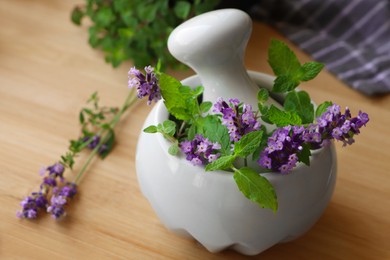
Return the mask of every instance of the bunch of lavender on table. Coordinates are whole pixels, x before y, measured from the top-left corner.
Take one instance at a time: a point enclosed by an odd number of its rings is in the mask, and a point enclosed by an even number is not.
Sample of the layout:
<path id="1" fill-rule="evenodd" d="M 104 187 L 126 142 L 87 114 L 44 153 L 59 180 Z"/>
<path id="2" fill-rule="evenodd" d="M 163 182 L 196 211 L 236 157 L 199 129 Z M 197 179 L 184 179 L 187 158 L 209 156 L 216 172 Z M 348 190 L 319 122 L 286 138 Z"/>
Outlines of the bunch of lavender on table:
<path id="1" fill-rule="evenodd" d="M 146 67 L 145 74 L 133 67 L 129 72 L 129 87 L 138 91 L 138 98 L 148 98 L 148 104 L 161 98 L 170 115 L 168 119 L 157 125 L 151 125 L 143 130 L 148 133 L 160 133 L 172 143 L 168 153 L 173 155 L 184 154 L 186 159 L 195 166 L 204 166 L 206 171 L 223 170 L 231 171 L 239 189 L 246 197 L 261 206 L 276 211 L 278 207 L 276 194 L 273 185 L 261 174 L 270 171 L 282 174 L 292 173 L 298 164 L 310 165 L 311 152 L 329 145 L 334 140 L 343 142 L 343 146 L 352 144 L 356 135 L 360 133 L 360 129 L 369 121 L 368 115 L 360 111 L 355 118 L 347 107 L 343 113 L 339 105 L 326 101 L 315 108 L 308 93 L 295 88 L 301 83 L 315 78 L 324 66 L 315 62 L 300 64 L 295 54 L 282 42 L 272 39 L 268 54 L 268 61 L 276 76 L 271 92 L 260 87 L 258 94 L 258 105 L 255 109 L 232 96 L 227 100 L 220 98 L 213 103 L 200 100 L 204 87 L 191 88 L 183 85 L 176 79 L 166 74 L 157 71 L 151 85 L 147 79 L 154 68 Z M 269 95 L 284 94 L 283 109 L 266 105 Z M 260 118 L 265 122 L 274 126 L 274 130 L 269 131 L 259 122 Z"/>
<path id="2" fill-rule="evenodd" d="M 98 155 L 101 158 L 105 158 L 113 148 L 115 140 L 114 129 L 121 117 L 137 100 L 135 91 L 130 91 L 124 103 L 120 109 L 111 107 L 100 107 L 97 93 L 92 94 L 88 101 L 90 107 L 86 107 L 81 110 L 79 115 L 79 119 L 81 127 L 81 136 L 77 139 L 70 141 L 70 145 L 66 153 L 60 157 L 59 161 L 41 169 L 42 182 L 38 191 L 33 192 L 28 196 L 23 199 L 21 203 L 22 209 L 16 213 L 18 218 L 36 219 L 41 211 L 49 213 L 56 219 L 62 219 L 66 214 L 65 207 L 73 197 L 77 194 L 79 185 L 81 180 L 93 158 Z M 64 175 L 66 171 L 72 171 L 77 155 L 85 149 L 90 150 L 90 154 L 82 165 L 80 170 L 75 177 L 71 181 L 67 180 Z"/>

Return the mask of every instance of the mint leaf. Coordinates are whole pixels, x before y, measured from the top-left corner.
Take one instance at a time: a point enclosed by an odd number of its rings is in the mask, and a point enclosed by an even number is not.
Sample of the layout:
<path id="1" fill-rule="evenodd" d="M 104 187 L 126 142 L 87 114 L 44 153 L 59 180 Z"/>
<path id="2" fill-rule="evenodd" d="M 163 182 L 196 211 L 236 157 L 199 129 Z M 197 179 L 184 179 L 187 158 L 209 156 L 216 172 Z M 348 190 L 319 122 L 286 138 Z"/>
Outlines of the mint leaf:
<path id="1" fill-rule="evenodd" d="M 301 69 L 301 65 L 293 51 L 283 42 L 278 40 L 272 39 L 268 51 L 268 61 L 273 71 L 276 76 L 287 75 L 293 75 L 297 73 Z"/>
<path id="2" fill-rule="evenodd" d="M 173 136 L 175 134 L 176 130 L 176 123 L 170 120 L 165 120 L 162 125 L 163 127 L 162 131 L 164 132 L 162 133 L 168 134 L 166 135 Z"/>
<path id="3" fill-rule="evenodd" d="M 185 1 L 179 1 L 175 4 L 174 9 L 175 14 L 178 18 L 185 19 L 188 17 L 188 16 L 190 12 L 191 8 L 191 4 L 189 2 Z"/>
<path id="4" fill-rule="evenodd" d="M 251 154 L 255 152 L 258 147 L 260 146 L 262 139 L 263 131 L 259 130 L 260 131 L 254 131 L 244 135 L 242 137 L 234 146 L 234 154 L 241 157 L 246 157 Z"/>
<path id="5" fill-rule="evenodd" d="M 201 92 L 203 88 L 197 89 L 197 92 L 192 90 L 189 86 L 183 86 L 180 81 L 164 73 L 161 73 L 159 81 L 161 92 L 161 94 L 164 99 L 164 103 L 169 113 L 176 117 L 177 119 L 186 121 L 192 118 L 195 114 L 199 114 L 199 107 L 197 99 L 200 90 Z"/>
<path id="6" fill-rule="evenodd" d="M 276 77 L 272 91 L 281 93 L 290 91 L 294 89 L 299 85 L 301 81 L 307 81 L 312 79 L 317 76 L 324 66 L 323 64 L 316 62 L 308 62 L 302 65 L 300 63 L 294 52 L 284 43 L 280 41 L 276 40 L 272 40 L 268 52 L 268 61 Z"/>
<path id="7" fill-rule="evenodd" d="M 330 101 L 326 101 L 324 102 L 318 106 L 315 113 L 316 117 L 320 117 L 327 109 L 330 106 L 334 104 Z"/>
<path id="8" fill-rule="evenodd" d="M 179 148 L 178 143 L 175 143 L 169 147 L 168 152 L 170 154 L 174 156 L 177 155 L 178 151 L 179 153 Z"/>
<path id="9" fill-rule="evenodd" d="M 85 14 L 81 8 L 77 6 L 72 10 L 71 16 L 71 20 L 74 24 L 79 25 L 81 25 L 81 21 Z"/>
<path id="10" fill-rule="evenodd" d="M 158 131 L 156 126 L 154 125 L 150 125 L 152 126 L 149 126 L 143 130 L 143 132 L 148 133 L 157 133 Z"/>
<path id="11" fill-rule="evenodd" d="M 311 101 L 310 97 L 308 93 L 304 91 L 290 91 L 292 92 L 288 93 L 285 99 L 284 103 L 284 107 L 286 111 L 292 112 L 296 112 L 299 116 L 301 118 L 302 124 L 311 123 L 313 122 L 314 118 L 314 107 Z"/>
<path id="12" fill-rule="evenodd" d="M 307 81 L 312 79 L 316 77 L 323 68 L 324 66 L 324 64 L 316 62 L 308 62 L 302 65 L 303 75 L 301 79 L 303 81 Z"/>
<path id="13" fill-rule="evenodd" d="M 180 90 L 179 90 L 182 85 L 180 81 L 162 72 L 159 79 L 160 90 L 161 88 L 161 94 L 164 99 L 164 103 L 168 111 L 179 120 L 188 120 L 188 115 L 184 111 L 186 107 L 185 102 L 182 97 Z"/>
<path id="14" fill-rule="evenodd" d="M 262 88 L 258 91 L 257 98 L 258 102 L 262 104 L 263 103 L 267 101 L 269 97 L 269 93 L 267 89 Z"/>
<path id="15" fill-rule="evenodd" d="M 213 104 L 211 103 L 213 102 L 207 101 L 203 102 L 200 105 L 200 109 L 201 113 L 207 113 L 211 108 Z"/>
<path id="16" fill-rule="evenodd" d="M 198 118 L 198 120 L 194 123 L 197 125 L 196 132 L 199 134 L 201 134 L 212 142 L 218 142 L 221 146 L 221 154 L 224 155 L 230 154 L 230 137 L 228 131 L 226 127 L 220 123 L 219 118 L 215 115 L 207 115 L 209 116 Z"/>
<path id="17" fill-rule="evenodd" d="M 228 156 L 223 156 L 214 161 L 209 164 L 206 165 L 205 169 L 206 171 L 223 170 L 231 168 L 236 157 L 237 156 L 230 155 L 226 155 Z"/>
<path id="18" fill-rule="evenodd" d="M 268 100 L 269 96 L 269 93 L 267 89 L 261 88 L 258 92 L 257 96 L 258 104 L 258 109 L 261 114 L 262 114 L 266 113 L 267 109 L 267 105 L 264 103 Z"/>
<path id="19" fill-rule="evenodd" d="M 202 86 L 197 86 L 193 91 L 194 97 L 197 97 L 203 93 L 204 89 L 204 87 Z"/>
<path id="20" fill-rule="evenodd" d="M 276 193 L 271 183 L 267 179 L 256 172 L 252 169 L 247 167 L 243 167 L 243 168 L 235 170 L 234 174 L 234 178 L 239 189 L 247 198 L 256 203 L 263 208 L 267 208 L 272 209 L 275 213 L 278 209 L 278 205 Z"/>
<path id="21" fill-rule="evenodd" d="M 272 90 L 273 92 L 280 93 L 287 92 L 292 90 L 296 88 L 299 84 L 300 83 L 299 78 L 294 78 L 294 76 L 292 75 L 280 75 L 274 80 L 274 84 Z"/>
<path id="22" fill-rule="evenodd" d="M 294 112 L 284 111 L 283 111 L 279 109 L 273 105 L 272 104 L 269 110 L 268 109 L 267 118 L 268 120 L 279 127 L 281 127 L 289 125 L 301 125 L 302 123 L 301 119 L 298 114 Z"/>

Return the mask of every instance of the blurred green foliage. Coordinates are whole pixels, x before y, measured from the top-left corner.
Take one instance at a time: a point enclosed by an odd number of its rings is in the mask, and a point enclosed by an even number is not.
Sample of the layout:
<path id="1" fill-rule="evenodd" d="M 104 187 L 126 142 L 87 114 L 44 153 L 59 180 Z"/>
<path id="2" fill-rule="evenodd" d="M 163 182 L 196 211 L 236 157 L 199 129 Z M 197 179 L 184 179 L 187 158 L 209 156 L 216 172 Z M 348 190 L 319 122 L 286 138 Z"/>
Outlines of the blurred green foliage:
<path id="1" fill-rule="evenodd" d="M 89 41 L 90 46 L 94 48 L 100 49 L 104 52 L 106 62 L 111 63 L 113 67 L 118 67 L 123 61 L 130 60 L 138 67 L 143 67 L 152 64 L 156 64 L 158 59 L 166 67 L 178 68 L 181 65 L 169 54 L 167 46 L 167 40 L 169 35 L 174 28 L 186 20 L 196 15 L 212 10 L 219 4 L 220 0 L 194 0 L 190 1 L 160 0 L 84 0 L 85 3 L 74 8 L 71 15 L 71 19 L 74 24 L 80 25 L 85 18 L 89 18 L 90 22 L 88 23 Z"/>

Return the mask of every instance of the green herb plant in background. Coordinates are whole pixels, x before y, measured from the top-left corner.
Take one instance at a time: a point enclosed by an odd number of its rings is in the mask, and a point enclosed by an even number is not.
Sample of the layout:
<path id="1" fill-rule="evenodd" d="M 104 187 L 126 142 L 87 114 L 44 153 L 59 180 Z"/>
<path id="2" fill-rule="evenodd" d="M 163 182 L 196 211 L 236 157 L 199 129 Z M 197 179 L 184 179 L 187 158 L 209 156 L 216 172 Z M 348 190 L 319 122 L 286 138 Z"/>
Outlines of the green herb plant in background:
<path id="1" fill-rule="evenodd" d="M 74 24 L 80 25 L 85 18 L 89 18 L 90 22 L 88 25 L 89 39 L 89 44 L 94 48 L 100 49 L 104 52 L 106 62 L 111 63 L 113 67 L 118 67 L 123 61 L 132 60 L 135 66 L 142 67 L 160 60 L 165 67 L 180 67 L 179 63 L 169 54 L 167 47 L 167 40 L 169 35 L 173 29 L 184 21 L 196 15 L 212 10 L 219 4 L 220 0 L 195 0 L 191 1 L 157 0 L 84 0 L 85 3 L 77 6 L 72 11 L 71 18 Z"/>

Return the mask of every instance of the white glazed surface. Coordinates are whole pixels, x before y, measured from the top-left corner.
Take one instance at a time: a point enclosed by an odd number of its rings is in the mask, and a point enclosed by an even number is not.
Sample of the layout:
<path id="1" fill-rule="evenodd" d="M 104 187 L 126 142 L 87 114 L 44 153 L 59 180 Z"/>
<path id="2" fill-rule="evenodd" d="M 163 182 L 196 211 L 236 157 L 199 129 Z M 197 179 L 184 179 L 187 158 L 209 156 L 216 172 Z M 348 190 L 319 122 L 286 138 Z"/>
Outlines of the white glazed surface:
<path id="1" fill-rule="evenodd" d="M 223 171 L 207 172 L 201 167 L 195 167 L 183 157 L 175 157 L 168 154 L 169 143 L 159 134 L 151 134 L 141 133 L 137 146 L 136 161 L 137 178 L 142 192 L 149 202 L 163 224 L 170 230 L 176 233 L 194 238 L 211 252 L 216 252 L 229 248 L 247 255 L 255 255 L 278 243 L 295 239 L 307 231 L 319 218 L 331 199 L 336 179 L 336 156 L 333 144 L 329 147 L 320 150 L 312 155 L 310 167 L 301 165 L 288 175 L 283 175 L 276 173 L 268 173 L 263 175 L 274 185 L 278 197 L 279 207 L 277 213 L 262 208 L 245 198 L 235 184 L 232 173 Z M 144 126 L 155 125 L 167 119 L 168 114 L 161 100 L 153 109 L 145 121 Z M 263 86 L 268 87 L 272 85 L 272 77 L 264 74 L 250 72 L 252 79 Z M 195 76 L 182 81 L 185 85 L 196 86 L 200 84 L 199 79 Z"/>
<path id="2" fill-rule="evenodd" d="M 214 102 L 219 96 L 225 99 L 234 97 L 247 104 L 257 107 L 257 93 L 258 87 L 250 78 L 244 65 L 244 55 L 246 47 L 252 31 L 252 21 L 248 14 L 240 10 L 234 9 L 223 9 L 209 12 L 208 12 L 193 18 L 176 27 L 169 37 L 168 42 L 168 47 L 171 54 L 181 62 L 191 67 L 196 73 L 204 87 L 203 100 Z M 266 103 L 280 107 L 280 105 L 271 98 Z M 265 124 L 268 130 L 273 129 Z"/>

